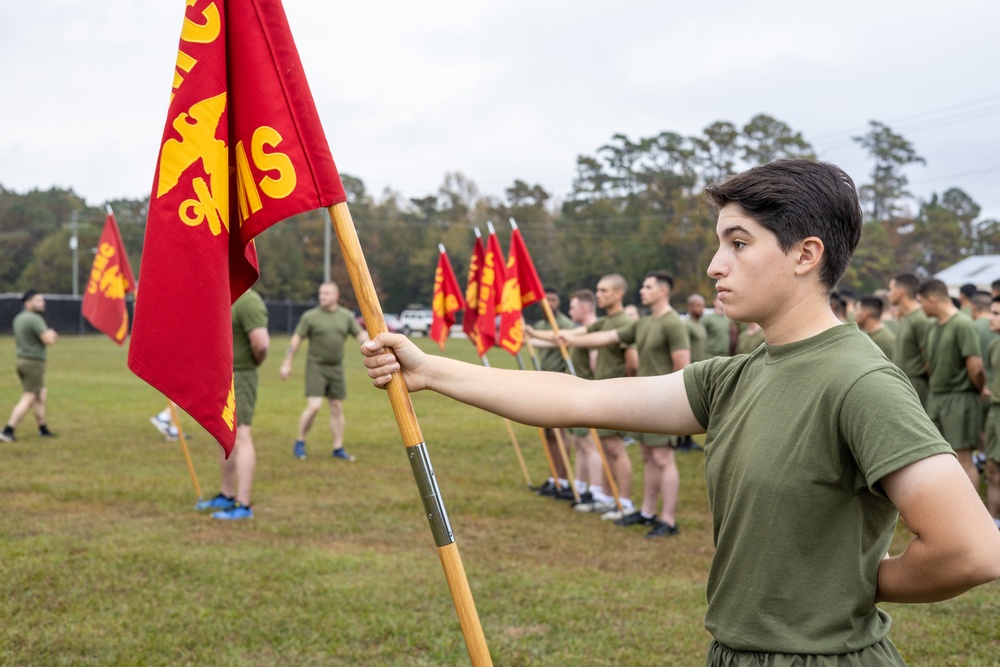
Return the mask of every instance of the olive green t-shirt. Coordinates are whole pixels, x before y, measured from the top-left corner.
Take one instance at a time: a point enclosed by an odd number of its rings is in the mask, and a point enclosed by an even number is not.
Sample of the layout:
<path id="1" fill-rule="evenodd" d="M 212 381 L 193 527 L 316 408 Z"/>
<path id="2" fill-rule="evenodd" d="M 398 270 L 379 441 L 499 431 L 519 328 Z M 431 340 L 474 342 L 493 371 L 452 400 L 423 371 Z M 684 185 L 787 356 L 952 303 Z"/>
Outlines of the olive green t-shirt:
<path id="1" fill-rule="evenodd" d="M 356 337 L 361 331 L 360 327 L 351 312 L 341 306 L 330 312 L 317 307 L 304 312 L 294 332 L 302 338 L 309 340 L 307 360 L 320 364 L 333 365 L 342 363 L 345 342 L 348 337 Z"/>
<path id="2" fill-rule="evenodd" d="M 929 381 L 930 393 L 937 394 L 972 392 L 976 391 L 968 375 L 966 367 L 966 357 L 981 357 L 980 342 L 979 337 L 971 320 L 963 313 L 959 312 L 942 324 L 933 320 L 928 331 L 926 352 L 930 366 Z"/>
<path id="3" fill-rule="evenodd" d="M 626 376 L 625 357 L 626 344 L 615 344 L 598 348 L 594 378 L 599 380 Z M 624 311 L 620 311 L 614 315 L 605 315 L 586 328 L 588 332 L 612 330 L 616 330 L 635 322 Z"/>
<path id="4" fill-rule="evenodd" d="M 568 370 L 560 348 L 556 347 L 550 348 L 539 348 L 537 352 L 541 371 L 562 372 L 568 372 Z M 559 311 L 555 311 L 554 315 L 557 325 L 561 331 L 575 328 L 573 321 L 568 317 Z M 551 327 L 547 319 L 542 319 L 535 323 L 533 328 L 537 330 L 549 330 Z M 576 367 L 575 359 L 573 360 L 575 371 Z"/>
<path id="5" fill-rule="evenodd" d="M 736 354 L 748 354 L 752 352 L 765 342 L 764 331 L 758 328 L 756 332 L 752 333 L 748 333 L 748 329 L 741 330 L 738 337 L 736 345 Z"/>
<path id="6" fill-rule="evenodd" d="M 701 361 L 710 358 L 707 352 L 707 331 L 702 323 L 694 320 L 690 318 L 682 320 L 687 330 L 690 342 L 691 357 L 691 361 Z"/>
<path id="7" fill-rule="evenodd" d="M 708 577 L 706 628 L 721 643 L 736 650 L 804 654 L 839 654 L 859 650 L 882 640 L 890 629 L 890 617 L 874 605 L 879 565 L 891 542 L 899 514 L 878 483 L 886 475 L 916 461 L 951 450 L 926 415 L 913 388 L 899 369 L 887 360 L 854 324 L 842 324 L 806 340 L 779 346 L 762 345 L 749 355 L 713 359 L 686 367 L 682 375 L 693 414 L 706 430 L 705 473 L 716 551 Z"/>
<path id="8" fill-rule="evenodd" d="M 590 365 L 590 348 L 574 347 L 569 347 L 570 357 L 577 377 L 590 380 L 594 379 L 594 375 Z"/>
<path id="9" fill-rule="evenodd" d="M 636 346 L 639 358 L 638 375 L 644 377 L 670 374 L 674 370 L 671 356 L 673 352 L 691 347 L 688 331 L 683 322 L 674 310 L 670 310 L 658 317 L 646 316 L 617 330 L 621 343 Z"/>
<path id="10" fill-rule="evenodd" d="M 15 338 L 16 356 L 23 359 L 31 359 L 45 361 L 47 357 L 46 345 L 41 341 L 41 334 L 50 328 L 44 318 L 38 313 L 23 309 L 13 320 L 12 326 Z"/>
<path id="11" fill-rule="evenodd" d="M 989 357 L 988 352 L 991 343 L 998 338 L 998 334 L 990 330 L 989 325 L 989 318 L 980 318 L 973 321 L 975 327 L 980 338 L 980 345 L 981 355 L 983 359 L 985 376 L 987 383 L 992 382 L 995 373 L 995 369 Z"/>
<path id="12" fill-rule="evenodd" d="M 910 378 L 926 377 L 926 337 L 931 321 L 924 313 L 920 307 L 899 319 L 892 361 Z"/>
<path id="13" fill-rule="evenodd" d="M 720 313 L 711 313 L 703 316 L 701 321 L 707 333 L 706 347 L 706 351 L 709 357 L 722 356 L 729 356 L 731 323 L 729 319 Z"/>
<path id="14" fill-rule="evenodd" d="M 1000 370 L 1000 336 L 990 343 L 987 353 L 987 357 L 991 366 Z M 994 372 L 992 379 L 988 381 L 988 385 L 991 395 L 990 400 L 991 404 L 1000 404 L 1000 373 Z"/>
<path id="15" fill-rule="evenodd" d="M 263 300 L 258 293 L 250 288 L 234 302 L 232 306 L 233 352 L 233 370 L 248 370 L 255 369 L 258 365 L 253 355 L 248 335 L 251 330 L 262 327 L 266 328 L 268 324 L 268 313 Z"/>
<path id="16" fill-rule="evenodd" d="M 874 332 L 868 334 L 874 343 L 879 347 L 890 361 L 893 357 L 895 345 L 895 337 L 889 329 L 883 325 L 881 328 Z"/>

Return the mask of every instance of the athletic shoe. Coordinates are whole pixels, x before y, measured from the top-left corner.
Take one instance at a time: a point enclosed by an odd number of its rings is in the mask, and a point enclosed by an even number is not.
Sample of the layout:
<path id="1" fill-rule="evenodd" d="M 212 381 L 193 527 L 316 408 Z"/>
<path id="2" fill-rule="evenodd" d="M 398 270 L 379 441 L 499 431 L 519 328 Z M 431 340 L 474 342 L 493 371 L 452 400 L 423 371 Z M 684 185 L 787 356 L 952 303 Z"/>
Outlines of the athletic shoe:
<path id="1" fill-rule="evenodd" d="M 986 457 L 985 453 L 977 451 L 973 453 L 972 461 L 975 466 L 980 474 L 984 474 L 985 470 Z"/>
<path id="2" fill-rule="evenodd" d="M 541 496 L 554 496 L 557 489 L 556 484 L 551 480 L 547 480 L 542 486 L 537 489 L 537 494 Z"/>
<path id="3" fill-rule="evenodd" d="M 198 502 L 196 506 L 196 511 L 223 510 L 229 510 L 237 506 L 238 504 L 235 498 L 228 497 L 219 492 L 213 499 Z"/>
<path id="4" fill-rule="evenodd" d="M 613 501 L 608 502 L 594 502 L 590 511 L 601 514 L 602 516 L 607 513 L 617 511 L 617 504 Z"/>
<path id="5" fill-rule="evenodd" d="M 593 503 L 593 496 L 590 491 L 586 491 L 582 493 L 581 492 L 579 501 L 575 500 L 573 501 L 572 506 L 575 510 L 580 506 L 586 506 L 588 509 L 581 509 L 576 511 L 589 512 Z"/>
<path id="6" fill-rule="evenodd" d="M 639 508 L 633 506 L 630 508 L 624 508 L 621 510 L 615 510 L 608 512 L 602 514 L 601 519 L 617 522 L 621 520 L 640 513 Z"/>
<path id="7" fill-rule="evenodd" d="M 572 488 L 568 486 L 557 489 L 553 497 L 558 500 L 563 500 L 574 501 L 575 497 L 574 492 Z"/>
<path id="8" fill-rule="evenodd" d="M 301 440 L 296 440 L 294 444 L 293 454 L 296 459 L 304 460 L 306 458 L 305 441 Z"/>
<path id="9" fill-rule="evenodd" d="M 254 515 L 251 506 L 245 506 L 237 502 L 236 502 L 234 507 L 230 509 L 216 512 L 211 515 L 213 519 L 230 520 L 252 519 Z"/>
<path id="10" fill-rule="evenodd" d="M 342 447 L 332 451 L 332 455 L 334 458 L 341 459 L 347 461 L 354 461 L 356 460 L 354 456 L 347 453 L 345 449 Z"/>
<path id="11" fill-rule="evenodd" d="M 656 517 L 646 519 L 640 511 L 634 511 L 614 521 L 615 525 L 625 527 L 637 525 L 650 526 L 656 526 L 658 522 Z"/>
<path id="12" fill-rule="evenodd" d="M 0 431 L 0 441 L 11 443 L 15 442 L 16 440 L 15 436 L 14 436 L 13 432 Z"/>
<path id="13" fill-rule="evenodd" d="M 648 532 L 645 537 L 648 538 L 655 538 L 665 536 L 676 536 L 679 532 L 679 528 L 675 525 L 670 525 L 663 521 L 657 521 L 657 522 L 653 529 Z"/>
<path id="14" fill-rule="evenodd" d="M 160 414 L 150 417 L 150 422 L 160 433 L 166 437 L 170 437 L 170 431 L 172 424 L 169 418 L 163 419 Z M 176 431 L 173 435 L 176 437 Z"/>
<path id="15" fill-rule="evenodd" d="M 54 433 L 49 430 L 47 426 L 43 426 L 39 428 L 39 437 L 58 437 Z"/>

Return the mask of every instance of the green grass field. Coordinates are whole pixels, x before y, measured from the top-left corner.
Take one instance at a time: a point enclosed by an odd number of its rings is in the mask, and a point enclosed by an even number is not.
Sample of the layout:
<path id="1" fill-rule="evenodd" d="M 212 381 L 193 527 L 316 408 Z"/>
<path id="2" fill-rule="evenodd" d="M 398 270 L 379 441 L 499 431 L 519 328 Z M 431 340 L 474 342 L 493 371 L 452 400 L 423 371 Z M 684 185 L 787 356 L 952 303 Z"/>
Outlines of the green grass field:
<path id="1" fill-rule="evenodd" d="M 302 407 L 302 353 L 288 384 L 276 377 L 287 338 L 272 340 L 272 358 L 264 363 L 254 432 L 258 458 L 253 521 L 222 523 L 192 511 L 197 498 L 178 443 L 166 443 L 147 421 L 166 404 L 161 396 L 126 370 L 126 350 L 101 337 L 63 337 L 51 351 L 48 369 L 50 424 L 58 439 L 42 441 L 30 416 L 20 427 L 16 444 L 0 443 L 0 665 L 290 665 L 469 665 L 469 660 L 438 556 L 385 394 L 370 386 L 357 354 L 348 358 L 347 446 L 356 463 L 332 460 L 326 422 L 315 425 L 306 462 L 290 456 L 295 427 Z M 417 394 L 413 400 L 496 666 L 701 665 L 710 639 L 702 625 L 707 572 L 713 550 L 700 453 L 678 455 L 682 479 L 679 537 L 645 540 L 643 528 L 622 529 L 528 491 L 501 419 L 430 394 Z M 886 605 L 895 622 L 891 637 L 912 665 L 996 665 L 1000 654 L 1000 585 L 994 583 L 946 603 L 918 606 Z M 218 445 L 186 418 L 195 466 L 206 498 L 218 492 Z M 21 392 L 13 370 L 13 340 L 0 338 L 0 419 L 4 419 Z M 516 428 L 534 483 L 548 476 L 536 429 Z M 468 341 L 451 340 L 448 353 L 475 359 Z M 513 367 L 510 355 L 491 352 L 491 363 Z M 641 466 L 637 451 L 631 450 L 639 494 Z M 900 527 L 896 549 L 909 537 Z"/>

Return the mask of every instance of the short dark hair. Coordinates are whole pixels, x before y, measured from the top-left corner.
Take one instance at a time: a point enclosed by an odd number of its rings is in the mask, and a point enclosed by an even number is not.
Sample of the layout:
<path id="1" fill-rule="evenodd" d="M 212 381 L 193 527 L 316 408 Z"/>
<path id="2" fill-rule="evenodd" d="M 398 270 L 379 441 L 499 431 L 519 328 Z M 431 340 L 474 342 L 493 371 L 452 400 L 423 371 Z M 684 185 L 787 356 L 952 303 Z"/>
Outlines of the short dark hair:
<path id="1" fill-rule="evenodd" d="M 941 298 L 949 298 L 948 290 L 946 285 L 942 280 L 931 278 L 921 283 L 917 290 L 917 294 L 921 296 L 935 296 Z"/>
<path id="2" fill-rule="evenodd" d="M 895 275 L 892 279 L 898 287 L 904 290 L 910 299 L 914 299 L 920 286 L 920 279 L 914 273 L 908 272 L 904 272 Z"/>
<path id="3" fill-rule="evenodd" d="M 674 285 L 674 280 L 671 274 L 664 270 L 656 270 L 648 273 L 644 276 L 644 280 L 649 278 L 653 278 L 662 284 L 666 284 L 671 291 Z"/>
<path id="4" fill-rule="evenodd" d="M 34 297 L 39 293 L 35 290 L 29 289 L 23 293 L 22 298 L 22 303 L 25 303 Z"/>
<path id="5" fill-rule="evenodd" d="M 992 296 L 990 292 L 978 290 L 971 295 L 970 300 L 972 308 L 981 311 L 987 311 L 992 300 Z"/>
<path id="6" fill-rule="evenodd" d="M 991 284 L 991 288 L 994 290 L 1000 290 L 1000 279 L 996 279 L 998 280 L 994 280 Z"/>
<path id="7" fill-rule="evenodd" d="M 976 285 L 971 283 L 967 283 L 962 285 L 959 289 L 959 293 L 967 298 L 971 298 L 972 296 L 978 289 Z"/>
<path id="8" fill-rule="evenodd" d="M 592 306 L 596 306 L 596 296 L 590 289 L 581 289 L 573 292 L 570 296 L 570 300 L 575 299 L 582 302 L 590 304 Z"/>
<path id="9" fill-rule="evenodd" d="M 545 294 L 553 294 L 557 296 L 559 295 L 558 291 L 556 288 L 552 287 L 545 287 L 544 290 Z"/>
<path id="10" fill-rule="evenodd" d="M 862 309 L 869 310 L 876 319 L 881 318 L 884 306 L 882 299 L 876 296 L 866 296 L 859 299 L 859 304 Z"/>
<path id="11" fill-rule="evenodd" d="M 860 240 L 863 219 L 856 187 L 850 176 L 840 168 L 825 162 L 806 159 L 789 159 L 770 162 L 733 176 L 721 183 L 709 185 L 705 191 L 718 210 L 729 204 L 736 204 L 758 223 L 776 235 L 779 246 L 786 253 L 798 242 L 810 236 L 817 236 L 825 244 L 819 279 L 831 291 L 843 275 Z"/>

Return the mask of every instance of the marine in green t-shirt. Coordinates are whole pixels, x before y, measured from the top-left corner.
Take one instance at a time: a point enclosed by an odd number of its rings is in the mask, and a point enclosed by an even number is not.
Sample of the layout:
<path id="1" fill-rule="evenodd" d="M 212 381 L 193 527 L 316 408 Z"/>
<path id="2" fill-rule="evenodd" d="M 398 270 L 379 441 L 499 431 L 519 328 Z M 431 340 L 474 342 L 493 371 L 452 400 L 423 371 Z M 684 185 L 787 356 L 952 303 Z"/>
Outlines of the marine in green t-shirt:
<path id="1" fill-rule="evenodd" d="M 332 457 L 353 462 L 354 457 L 346 452 L 343 442 L 345 423 L 343 404 L 347 394 L 342 361 L 345 343 L 349 337 L 363 343 L 368 339 L 351 312 L 339 305 L 340 292 L 336 282 L 327 282 L 319 286 L 318 295 L 319 306 L 305 312 L 300 319 L 279 372 L 282 381 L 291 376 L 293 358 L 303 341 L 309 341 L 305 374 L 305 392 L 307 404 L 299 420 L 297 436 L 293 446 L 293 455 L 300 460 L 306 457 L 305 439 L 324 400 L 328 403 L 333 443 Z"/>
<path id="2" fill-rule="evenodd" d="M 917 292 L 924 312 L 933 319 L 928 332 L 926 352 L 929 366 L 929 394 L 926 407 L 928 415 L 939 429 L 943 437 L 954 449 L 961 464 L 975 487 L 979 487 L 979 473 L 971 454 L 978 446 L 982 425 L 982 413 L 979 396 L 985 380 L 979 336 L 971 320 L 954 306 L 944 283 L 936 278 L 922 282 Z"/>
<path id="3" fill-rule="evenodd" d="M 47 323 L 42 314 L 46 307 L 43 295 L 33 290 L 27 290 L 22 297 L 23 310 L 14 317 L 12 325 L 15 340 L 16 370 L 22 386 L 22 393 L 0 435 L 0 441 L 15 442 L 15 429 L 30 410 L 35 416 L 40 437 L 50 437 L 54 435 L 47 427 L 47 390 L 45 384 L 46 348 L 56 342 L 57 334 Z"/>
<path id="4" fill-rule="evenodd" d="M 890 304 L 897 309 L 897 327 L 894 350 L 891 360 L 907 375 L 925 407 L 929 391 L 927 374 L 926 341 L 930 320 L 919 306 L 916 293 L 920 283 L 919 279 L 912 273 L 901 273 L 890 280 L 889 291 Z"/>
<path id="5" fill-rule="evenodd" d="M 858 301 L 855 316 L 855 322 L 863 332 L 867 333 L 872 340 L 880 349 L 891 361 L 894 351 L 895 343 L 895 337 L 882 321 L 883 303 L 880 298 L 873 296 L 865 296 Z"/>

